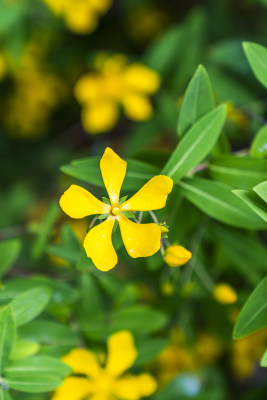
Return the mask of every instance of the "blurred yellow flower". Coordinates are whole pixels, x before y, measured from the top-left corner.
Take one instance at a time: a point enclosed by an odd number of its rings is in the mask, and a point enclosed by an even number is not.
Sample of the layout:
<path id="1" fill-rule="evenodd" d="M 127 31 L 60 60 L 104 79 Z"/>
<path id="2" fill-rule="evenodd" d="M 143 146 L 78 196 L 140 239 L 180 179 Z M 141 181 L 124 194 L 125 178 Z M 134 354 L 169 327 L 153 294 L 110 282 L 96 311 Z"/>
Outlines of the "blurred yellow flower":
<path id="1" fill-rule="evenodd" d="M 71 185 L 69 189 L 63 194 L 60 200 L 60 205 L 63 211 L 72 218 L 78 219 L 95 214 L 106 214 L 107 220 L 92 228 L 86 236 L 84 242 L 84 247 L 88 257 L 90 257 L 97 268 L 103 271 L 107 271 L 111 269 L 116 265 L 118 260 L 117 255 L 112 243 L 112 233 L 115 221 L 117 220 L 119 224 L 123 242 L 129 255 L 134 258 L 141 257 L 147 257 L 156 253 L 160 248 L 161 231 L 160 226 L 154 223 L 142 224 L 136 223 L 131 221 L 126 217 L 125 213 L 133 211 L 141 211 L 156 210 L 164 207 L 169 193 L 171 192 L 173 185 L 172 179 L 166 176 L 159 175 L 152 178 L 133 196 L 128 200 L 120 204 L 119 199 L 121 187 L 126 173 L 127 163 L 114 153 L 112 149 L 107 147 L 100 162 L 100 167 L 104 183 L 110 199 L 110 204 L 103 203 L 82 187 L 75 185 Z"/>
<path id="2" fill-rule="evenodd" d="M 11 68 L 14 81 L 14 87 L 6 101 L 3 112 L 3 120 L 10 134 L 17 137 L 30 137 L 37 136 L 45 132 L 50 115 L 53 110 L 66 93 L 65 87 L 60 79 L 50 72 L 46 72 L 41 69 L 39 59 L 40 55 L 38 50 L 35 45 L 30 45 L 25 51 L 19 63 L 16 67 Z"/>
<path id="3" fill-rule="evenodd" d="M 98 25 L 98 21 L 101 16 L 110 8 L 112 1 L 110 0 L 43 0 L 55 15 L 64 19 L 65 23 L 69 30 L 75 33 L 80 34 L 86 34 L 90 33 L 96 29 Z"/>
<path id="4" fill-rule="evenodd" d="M 226 104 L 227 104 L 227 118 L 231 121 L 236 125 L 243 129 L 247 128 L 248 124 L 248 119 L 246 115 L 242 112 L 237 109 L 234 105 L 234 104 L 228 101 Z"/>
<path id="5" fill-rule="evenodd" d="M 191 259 L 192 255 L 192 253 L 183 247 L 178 245 L 174 245 L 167 247 L 164 254 L 164 260 L 169 266 L 173 267 L 177 267 L 181 266 L 185 264 Z"/>
<path id="6" fill-rule="evenodd" d="M 223 304 L 230 304 L 235 303 L 237 299 L 237 295 L 234 289 L 228 284 L 221 283 L 214 286 L 213 291 L 213 297 L 219 302 Z"/>
<path id="7" fill-rule="evenodd" d="M 130 119 L 136 121 L 141 121 L 149 119 L 152 115 L 153 111 L 151 102 L 148 96 L 153 94 L 158 90 L 160 82 L 160 77 L 158 73 L 139 63 L 127 64 L 127 59 L 121 55 L 115 55 L 102 61 L 98 67 L 98 71 L 94 73 L 88 73 L 79 80 L 75 88 L 75 96 L 82 106 L 82 123 L 85 130 L 94 134 L 108 131 L 114 127 L 119 117 L 119 105 L 122 105 L 125 115 Z"/>
<path id="8" fill-rule="evenodd" d="M 5 76 L 7 68 L 5 57 L 1 54 L 0 55 L 0 80 Z"/>
<path id="9" fill-rule="evenodd" d="M 213 363 L 221 354 L 221 346 L 217 339 L 206 333 L 202 333 L 197 336 L 195 343 L 188 342 L 185 335 L 180 330 L 173 329 L 171 332 L 171 339 L 170 343 L 159 355 L 156 361 L 159 382 L 165 383 L 171 380 L 179 373 L 187 371 L 193 371 L 202 367 Z"/>
<path id="10" fill-rule="evenodd" d="M 252 374 L 258 365 L 260 359 L 264 352 L 266 348 L 267 334 L 267 330 L 262 330 L 249 336 L 232 342 L 231 365 L 236 376 L 240 378 L 245 378 Z"/>
<path id="11" fill-rule="evenodd" d="M 65 363 L 71 366 L 75 375 L 71 377 L 66 378 L 62 386 L 55 391 L 52 400 L 111 400 L 115 399 L 132 400 L 138 400 L 142 397 L 149 396 L 155 392 L 157 387 L 157 383 L 152 376 L 146 373 L 137 376 L 129 375 L 123 375 L 134 363 L 137 357 L 137 353 L 132 334 L 128 331 L 120 331 L 110 336 L 108 340 L 108 354 L 105 367 L 101 366 L 97 356 L 93 353 L 85 349 L 75 349 L 69 354 L 62 359 Z"/>

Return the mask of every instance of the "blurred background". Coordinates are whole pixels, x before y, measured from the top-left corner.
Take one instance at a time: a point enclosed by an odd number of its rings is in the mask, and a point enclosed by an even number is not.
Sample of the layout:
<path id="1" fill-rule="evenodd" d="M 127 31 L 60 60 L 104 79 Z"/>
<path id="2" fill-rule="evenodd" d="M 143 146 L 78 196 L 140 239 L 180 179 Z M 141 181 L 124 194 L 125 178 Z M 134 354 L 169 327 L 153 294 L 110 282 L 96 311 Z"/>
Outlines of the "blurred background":
<path id="1" fill-rule="evenodd" d="M 104 0 L 94 1 L 87 7 L 83 1 L 39 0 L 0 0 L 0 240 L 27 232 L 30 241 L 41 229 L 43 220 L 52 201 L 57 201 L 61 193 L 73 181 L 60 171 L 60 167 L 76 159 L 102 154 L 106 146 L 110 146 L 123 157 L 130 157 L 149 162 L 149 154 L 158 155 L 158 167 L 165 161 L 177 142 L 176 126 L 185 90 L 199 64 L 204 64 L 210 77 L 216 102 L 227 102 L 226 148 L 238 152 L 248 148 L 255 134 L 265 120 L 267 105 L 266 91 L 254 78 L 243 51 L 241 42 L 249 40 L 267 46 L 267 0 L 168 0 Z M 148 266 L 146 279 L 159 279 L 158 299 L 139 282 L 140 297 L 155 307 L 161 307 L 169 316 L 169 327 L 164 334 L 168 344 L 155 362 L 153 368 L 161 382 L 166 383 L 176 376 L 184 378 L 174 384 L 181 389 L 181 398 L 189 398 L 202 393 L 199 381 L 193 373 L 203 368 L 202 383 L 212 386 L 211 397 L 196 397 L 200 399 L 263 399 L 267 392 L 266 371 L 258 366 L 258 360 L 264 351 L 267 336 L 264 331 L 236 342 L 231 339 L 233 324 L 244 301 L 258 281 L 258 275 L 243 270 L 258 264 L 262 274 L 265 252 L 263 242 L 218 223 L 206 238 L 202 256 L 210 267 L 209 273 L 216 277 L 219 269 L 223 280 L 229 282 L 238 290 L 241 303 L 225 307 L 205 292 L 205 284 L 209 288 L 209 277 L 203 272 L 192 300 L 193 283 L 180 285 L 179 294 L 174 294 L 173 279 Z M 198 210 L 187 204 L 191 223 L 186 225 L 182 214 L 176 218 L 184 228 L 176 230 L 171 239 L 193 244 L 206 226 L 206 221 L 200 223 Z M 32 268 L 36 271 L 45 271 L 46 257 L 29 261 L 29 250 L 24 249 L 19 271 L 14 270 L 12 275 L 27 276 Z M 229 249 L 232 240 L 238 246 L 252 246 L 253 250 L 241 258 L 239 253 Z M 214 234 L 218 243 L 218 252 L 210 254 Z M 82 238 L 86 227 L 72 227 Z M 180 325 L 173 326 L 178 304 Z M 58 233 L 53 232 L 53 239 L 56 243 Z M 173 398 L 165 394 L 164 400 Z"/>

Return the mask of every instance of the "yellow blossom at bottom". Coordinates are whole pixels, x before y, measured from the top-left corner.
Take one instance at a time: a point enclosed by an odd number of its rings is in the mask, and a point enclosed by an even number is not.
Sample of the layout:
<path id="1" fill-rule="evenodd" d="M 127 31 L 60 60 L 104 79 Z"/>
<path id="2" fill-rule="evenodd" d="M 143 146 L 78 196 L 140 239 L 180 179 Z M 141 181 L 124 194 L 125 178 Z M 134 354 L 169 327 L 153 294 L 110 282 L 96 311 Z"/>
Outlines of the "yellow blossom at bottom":
<path id="1" fill-rule="evenodd" d="M 57 389 L 53 395 L 52 400 L 112 400 L 116 399 L 129 400 L 138 400 L 142 397 L 149 396 L 155 392 L 157 387 L 157 383 L 152 376 L 146 373 L 135 376 L 122 374 L 131 367 L 137 358 L 137 353 L 132 334 L 128 331 L 120 331 L 110 336 L 108 340 L 108 354 L 105 367 L 103 367 L 95 354 L 85 349 L 75 349 L 62 359 L 73 369 L 74 376 L 66 378 L 62 386 Z"/>
<path id="2" fill-rule="evenodd" d="M 219 302 L 223 304 L 230 304 L 235 303 L 237 299 L 237 295 L 235 291 L 230 285 L 221 283 L 223 284 L 216 284 L 213 290 L 213 297 Z"/>
<path id="3" fill-rule="evenodd" d="M 192 253 L 183 247 L 178 245 L 173 245 L 166 248 L 164 255 L 164 260 L 169 266 L 174 267 L 178 267 L 183 265 L 188 262 L 191 258 L 192 257 Z"/>

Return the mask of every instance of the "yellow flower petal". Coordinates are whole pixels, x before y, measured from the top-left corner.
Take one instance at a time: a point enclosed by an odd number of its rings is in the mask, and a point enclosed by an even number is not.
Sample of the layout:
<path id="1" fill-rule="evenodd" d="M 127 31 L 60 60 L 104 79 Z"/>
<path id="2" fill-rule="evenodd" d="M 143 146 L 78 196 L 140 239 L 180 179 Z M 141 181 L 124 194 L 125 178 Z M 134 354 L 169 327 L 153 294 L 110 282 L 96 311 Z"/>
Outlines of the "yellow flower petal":
<path id="1" fill-rule="evenodd" d="M 55 391 L 51 399 L 52 400 L 84 400 L 92 391 L 92 386 L 90 382 L 85 378 L 77 377 L 69 377 L 64 380 L 64 381 L 62 385 Z"/>
<path id="2" fill-rule="evenodd" d="M 143 375 L 135 376 L 124 377 L 117 380 L 115 384 L 114 393 L 117 397 L 126 400 L 138 400 L 144 396 L 149 396 L 155 392 L 157 388 L 157 384 L 155 380 L 151 375 L 147 374 L 141 374 Z"/>
<path id="3" fill-rule="evenodd" d="M 99 76 L 96 74 L 91 73 L 85 75 L 81 78 L 79 80 L 75 86 L 74 91 L 75 96 L 80 103 L 90 103 L 97 102 L 104 98 L 101 96 L 103 95 L 103 91 L 105 83 L 103 77 Z"/>
<path id="4" fill-rule="evenodd" d="M 103 155 L 100 163 L 100 167 L 104 183 L 110 198 L 112 204 L 118 204 L 120 193 L 121 187 L 126 173 L 127 163 L 123 160 L 111 149 L 107 147 Z"/>
<path id="5" fill-rule="evenodd" d="M 130 93 L 129 93 L 122 98 L 122 105 L 123 103 L 125 113 L 128 118 L 132 120 L 139 121 L 148 120 L 146 119 L 152 118 L 151 117 L 153 113 L 153 109 L 150 100 L 145 96 L 140 94 Z"/>
<path id="6" fill-rule="evenodd" d="M 108 131 L 112 129 L 115 125 L 118 119 L 119 115 L 119 111 L 116 103 L 111 101 L 105 101 L 101 102 L 95 103 L 86 107 L 82 111 L 82 124 L 85 130 L 90 133 L 95 134 Z"/>
<path id="7" fill-rule="evenodd" d="M 160 248 L 161 230 L 159 226 L 155 223 L 143 224 L 134 223 L 124 216 L 121 213 L 118 217 L 119 224 L 124 245 L 129 255 L 134 258 L 141 257 L 147 257 L 152 255 L 156 253 Z"/>
<path id="8" fill-rule="evenodd" d="M 84 247 L 86 251 L 87 256 L 90 257 L 97 268 L 102 271 L 107 271 L 111 269 L 116 265 L 118 260 L 117 255 L 113 246 L 111 236 L 114 223 L 114 219 L 109 217 L 106 221 L 92 228 L 86 236 L 84 242 Z"/>
<path id="9" fill-rule="evenodd" d="M 94 14 L 87 12 L 81 8 L 82 9 L 76 9 L 71 12 L 66 13 L 65 16 L 66 24 L 70 30 L 78 34 L 87 34 L 95 30 L 98 24 L 98 20 L 96 16 Z"/>
<path id="10" fill-rule="evenodd" d="M 173 267 L 177 267 L 181 266 L 185 264 L 191 259 L 192 255 L 193 254 L 182 246 L 176 245 L 168 246 L 164 254 L 164 260 L 169 266 Z"/>
<path id="11" fill-rule="evenodd" d="M 136 91 L 141 91 L 149 94 L 153 94 L 159 88 L 160 82 L 160 75 L 156 71 L 152 70 L 141 64 L 137 63 L 133 63 L 128 66 L 125 70 L 123 78 L 125 85 L 127 85 L 128 89 Z"/>
<path id="12" fill-rule="evenodd" d="M 123 211 L 145 211 L 156 210 L 164 207 L 165 206 L 168 194 L 171 192 L 173 186 L 173 182 L 171 178 L 162 175 L 158 175 L 149 180 L 137 193 L 128 200 L 122 204 L 121 209 Z"/>
<path id="13" fill-rule="evenodd" d="M 91 395 L 93 396 L 88 399 L 89 400 L 111 400 L 110 396 L 108 396 L 105 394 L 99 393 L 95 393 L 97 394 Z"/>
<path id="14" fill-rule="evenodd" d="M 69 353 L 69 354 L 62 358 L 62 360 L 72 368 L 74 373 L 79 374 L 84 374 L 91 377 L 95 377 L 99 375 L 101 369 L 99 365 L 98 361 L 94 353 L 82 348 L 78 348 L 73 350 Z"/>
<path id="15" fill-rule="evenodd" d="M 102 214 L 109 213 L 110 209 L 110 206 L 100 201 L 96 198 L 89 192 L 83 188 L 79 186 L 75 185 L 71 185 L 69 189 L 67 189 L 61 197 L 59 202 L 60 206 L 65 213 L 72 218 L 77 218 L 75 219 L 83 218 L 90 215 L 97 214 Z"/>
<path id="16" fill-rule="evenodd" d="M 129 331 L 121 331 L 110 336 L 108 340 L 108 354 L 107 361 L 106 370 L 110 375 L 115 376 L 119 376 L 128 369 L 132 366 L 137 357 L 137 353 L 134 342 L 134 339 L 132 335 Z"/>

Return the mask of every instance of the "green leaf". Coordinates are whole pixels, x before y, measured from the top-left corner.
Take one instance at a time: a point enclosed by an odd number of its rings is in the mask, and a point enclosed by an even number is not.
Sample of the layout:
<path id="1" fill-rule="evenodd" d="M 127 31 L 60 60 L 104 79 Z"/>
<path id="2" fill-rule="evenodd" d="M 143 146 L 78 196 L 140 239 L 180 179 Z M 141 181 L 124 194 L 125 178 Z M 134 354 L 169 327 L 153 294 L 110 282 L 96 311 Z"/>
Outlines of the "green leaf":
<path id="1" fill-rule="evenodd" d="M 39 351 L 40 347 L 41 346 L 37 343 L 28 341 L 21 340 L 17 340 L 14 344 L 10 357 L 10 360 L 18 360 L 31 356 L 35 354 Z"/>
<path id="2" fill-rule="evenodd" d="M 249 297 L 241 311 L 234 327 L 233 335 L 234 339 L 238 339 L 247 336 L 260 329 L 267 326 L 267 277 L 265 277 L 259 284 Z"/>
<path id="3" fill-rule="evenodd" d="M 251 146 L 250 152 L 253 157 L 262 158 L 267 157 L 267 124 L 266 124 L 259 130 L 254 139 Z"/>
<path id="4" fill-rule="evenodd" d="M 226 155 L 218 157 L 211 160 L 208 167 L 209 175 L 213 178 L 229 185 L 235 187 L 242 189 L 250 189 L 254 186 L 258 184 L 267 178 L 267 160 L 261 160 L 248 157 L 239 157 L 231 155 Z"/>
<path id="5" fill-rule="evenodd" d="M 222 183 L 201 178 L 192 178 L 181 181 L 179 184 L 185 197 L 206 214 L 220 221 L 232 226 L 247 229 L 266 229 L 266 224 L 258 217 L 241 201 L 231 192 L 232 188 Z"/>
<path id="6" fill-rule="evenodd" d="M 267 204 L 267 181 L 261 183 L 260 184 L 253 188 L 253 189 Z"/>
<path id="7" fill-rule="evenodd" d="M 183 138 L 176 148 L 162 171 L 162 174 L 170 176 L 176 183 L 182 178 L 193 168 L 207 156 L 215 144 L 221 132 L 226 116 L 226 108 L 225 105 L 218 107 L 211 111 L 195 123 Z"/>
<path id="8" fill-rule="evenodd" d="M 74 265 L 80 257 L 81 247 L 76 235 L 74 233 L 70 226 L 66 224 L 62 228 L 60 234 L 61 242 L 57 245 L 51 245 L 47 247 L 47 252 L 52 255 L 60 258 L 66 261 L 72 265 Z"/>
<path id="9" fill-rule="evenodd" d="M 81 310 L 86 316 L 101 313 L 103 309 L 101 298 L 100 290 L 96 281 L 95 277 L 90 274 L 82 274 L 80 283 L 81 287 Z"/>
<path id="10" fill-rule="evenodd" d="M 60 357 L 64 355 L 69 352 L 73 348 L 78 346 L 78 342 L 77 333 L 74 333 L 69 326 L 52 322 L 48 320 L 33 321 L 28 324 L 23 326 L 18 329 L 19 337 L 24 340 L 31 341 L 35 341 L 41 345 L 41 348 L 39 354 L 52 356 L 53 357 Z"/>
<path id="11" fill-rule="evenodd" d="M 2 241 L 0 244 L 0 278 L 4 276 L 13 265 L 17 258 L 20 252 L 21 248 L 21 242 L 17 239 L 7 239 L 9 240 Z"/>
<path id="12" fill-rule="evenodd" d="M 62 171 L 67 174 L 82 181 L 92 184 L 99 187 L 104 188 L 104 186 L 100 169 L 100 157 L 91 157 L 86 159 L 78 160 L 71 162 L 71 164 L 60 167 Z M 123 190 L 136 190 L 143 186 L 148 180 L 159 173 L 159 169 L 156 167 L 146 163 L 140 161 L 128 159 L 127 162 L 127 170 L 125 180 L 123 184 Z"/>
<path id="13" fill-rule="evenodd" d="M 1 387 L 0 389 L 0 400 L 11 400 L 11 398 L 8 392 L 6 391 L 1 390 Z"/>
<path id="14" fill-rule="evenodd" d="M 262 367 L 267 367 L 267 350 L 265 350 L 264 354 L 261 359 L 260 364 Z"/>
<path id="15" fill-rule="evenodd" d="M 182 104 L 178 122 L 178 134 L 181 138 L 185 132 L 198 120 L 207 113 L 214 108 L 215 104 L 213 96 L 211 84 L 207 73 L 204 67 L 200 65 L 197 70 L 189 84 Z"/>
<path id="16" fill-rule="evenodd" d="M 5 307 L 0 310 L 0 375 L 1 375 L 9 359 L 12 348 L 15 340 L 15 336 L 16 332 L 14 319 L 12 311 L 10 307 Z"/>
<path id="17" fill-rule="evenodd" d="M 60 386 L 63 382 L 62 380 L 56 377 L 48 375 L 43 374 L 38 375 L 34 374 L 24 374 L 26 375 L 21 375 L 17 377 L 6 378 L 5 381 L 11 388 L 21 392 L 30 393 L 38 393 L 49 392 L 55 389 Z"/>
<path id="18" fill-rule="evenodd" d="M 110 334 L 122 329 L 127 329 L 138 335 L 145 335 L 149 333 L 157 331 L 165 325 L 167 321 L 166 315 L 160 311 L 154 310 L 144 306 L 130 306 L 108 314 L 108 318 L 104 315 L 99 315 L 93 318 L 92 317 L 88 320 L 84 321 L 83 327 L 88 337 L 97 339 L 101 338 L 105 339 Z"/>
<path id="19" fill-rule="evenodd" d="M 15 297 L 9 304 L 14 314 L 14 318 L 17 326 L 24 325 L 32 320 L 42 312 L 47 305 L 51 297 L 51 293 L 49 289 L 40 287 L 38 287 L 31 289 L 24 292 Z"/>
<path id="20" fill-rule="evenodd" d="M 18 361 L 11 362 L 5 369 L 4 373 L 6 377 L 11 377 L 29 374 L 30 375 L 34 374 L 41 375 L 46 375 L 56 376 L 62 378 L 71 373 L 72 369 L 71 367 L 61 361 L 51 357 L 43 356 L 39 356 L 33 357 L 28 358 Z"/>
<path id="21" fill-rule="evenodd" d="M 166 339 L 150 338 L 148 339 L 144 339 L 139 343 L 137 340 L 136 345 L 137 349 L 138 357 L 135 362 L 134 366 L 140 366 L 151 361 L 167 346 L 168 342 Z"/>
<path id="22" fill-rule="evenodd" d="M 252 210 L 260 217 L 266 222 L 267 222 L 267 205 L 256 193 L 252 191 L 240 190 L 233 190 L 233 193 L 239 197 L 244 203 L 248 205 L 248 207 Z"/>
<path id="23" fill-rule="evenodd" d="M 243 45 L 244 50 L 250 65 L 256 78 L 267 88 L 267 49 L 264 47 L 258 44 L 250 42 L 244 42 Z"/>
<path id="24" fill-rule="evenodd" d="M 32 253 L 35 260 L 39 259 L 43 254 L 53 226 L 58 216 L 59 212 L 59 207 L 57 203 L 52 203 L 52 204 L 49 208 L 47 213 L 44 219 L 40 225 L 37 237 L 33 246 Z"/>
<path id="25" fill-rule="evenodd" d="M 255 285 L 257 285 L 263 274 L 266 274 L 266 269 L 267 249 L 258 239 L 257 234 L 253 235 L 244 232 L 240 232 L 235 229 L 229 229 L 229 228 L 216 223 L 211 225 L 208 230 L 208 234 L 211 240 L 215 241 L 223 251 L 222 259 L 224 260 L 223 267 L 226 270 L 229 265 L 241 274 L 248 281 Z M 250 268 L 252 264 L 254 268 Z"/>

